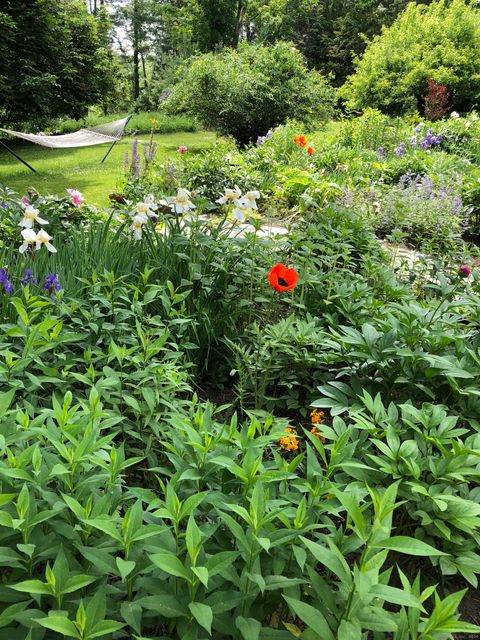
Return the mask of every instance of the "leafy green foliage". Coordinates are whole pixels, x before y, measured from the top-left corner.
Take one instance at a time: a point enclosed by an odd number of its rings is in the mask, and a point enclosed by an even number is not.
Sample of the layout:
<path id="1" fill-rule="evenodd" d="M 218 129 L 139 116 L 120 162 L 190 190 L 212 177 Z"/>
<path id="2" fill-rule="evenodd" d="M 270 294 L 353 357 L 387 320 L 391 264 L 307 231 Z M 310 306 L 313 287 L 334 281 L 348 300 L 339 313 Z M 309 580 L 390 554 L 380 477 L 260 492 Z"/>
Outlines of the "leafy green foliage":
<path id="1" fill-rule="evenodd" d="M 53 4 L 45 0 L 39 0 L 23 8 L 11 0 L 2 3 L 2 32 L 8 45 L 5 54 L 0 57 L 0 84 L 3 97 L 0 118 L 11 125 L 26 122 L 42 125 L 47 119 L 64 115 L 76 118 L 84 116 L 91 104 L 102 101 L 114 88 L 112 56 L 108 49 L 107 25 L 87 14 L 85 2 L 74 0 Z"/>
<path id="2" fill-rule="evenodd" d="M 180 70 L 178 83 L 165 103 L 165 108 L 171 112 L 186 112 L 196 116 L 208 128 L 213 128 L 223 134 L 229 134 L 242 143 L 246 143 L 292 117 L 309 123 L 325 121 L 331 115 L 334 101 L 333 92 L 320 74 L 314 71 L 309 71 L 302 55 L 291 44 L 279 42 L 269 47 L 243 43 L 239 47 L 238 51 L 226 50 L 218 54 L 209 53 L 186 62 Z"/>
<path id="3" fill-rule="evenodd" d="M 379 108 L 393 115 L 422 108 L 422 97 L 426 92 L 428 78 L 448 87 L 453 94 L 453 105 L 459 110 L 467 110 L 475 105 L 479 89 L 480 76 L 479 59 L 479 32 L 478 9 L 474 4 L 463 0 L 436 0 L 427 6 L 411 3 L 390 27 L 384 29 L 381 35 L 374 37 L 363 55 L 356 63 L 356 70 L 341 89 L 341 94 L 350 108 L 357 109 L 368 107 Z"/>

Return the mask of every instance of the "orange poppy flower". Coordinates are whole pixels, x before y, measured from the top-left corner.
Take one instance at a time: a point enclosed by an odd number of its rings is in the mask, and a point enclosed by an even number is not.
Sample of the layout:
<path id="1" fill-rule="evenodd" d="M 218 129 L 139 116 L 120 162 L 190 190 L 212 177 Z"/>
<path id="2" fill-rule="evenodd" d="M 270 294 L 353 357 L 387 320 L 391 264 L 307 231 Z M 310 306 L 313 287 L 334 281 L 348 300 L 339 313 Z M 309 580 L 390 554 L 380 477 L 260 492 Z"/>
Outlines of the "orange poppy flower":
<path id="1" fill-rule="evenodd" d="M 315 152 L 315 150 L 311 147 L 310 146 L 307 148 L 307 152 L 309 155 L 313 155 Z"/>
<path id="2" fill-rule="evenodd" d="M 268 274 L 268 279 L 271 286 L 275 291 L 280 292 L 286 291 L 294 289 L 298 281 L 298 274 L 294 269 L 290 269 L 280 263 L 272 268 Z"/>
<path id="3" fill-rule="evenodd" d="M 295 144 L 296 144 L 303 148 L 304 147 L 308 144 L 307 138 L 303 135 L 298 136 L 294 137 L 294 140 Z"/>

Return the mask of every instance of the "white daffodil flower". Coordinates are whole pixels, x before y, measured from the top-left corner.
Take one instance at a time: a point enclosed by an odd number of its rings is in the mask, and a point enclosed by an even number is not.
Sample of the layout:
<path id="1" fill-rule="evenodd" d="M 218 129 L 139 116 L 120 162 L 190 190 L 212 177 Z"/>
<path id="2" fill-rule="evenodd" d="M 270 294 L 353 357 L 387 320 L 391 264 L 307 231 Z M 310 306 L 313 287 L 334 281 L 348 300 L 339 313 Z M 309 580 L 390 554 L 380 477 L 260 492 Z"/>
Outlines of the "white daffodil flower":
<path id="1" fill-rule="evenodd" d="M 132 224 L 130 228 L 133 232 L 134 238 L 137 240 L 141 240 L 142 237 L 143 227 L 148 221 L 148 216 L 144 213 L 140 213 L 133 217 Z"/>
<path id="2" fill-rule="evenodd" d="M 452 111 L 450 117 L 454 119 L 458 119 L 460 118 L 460 114 L 458 112 L 454 111 Z"/>
<path id="3" fill-rule="evenodd" d="M 29 205 L 25 209 L 23 219 L 20 221 L 19 226 L 24 227 L 28 229 L 32 229 L 35 222 L 41 225 L 48 224 L 48 221 L 40 218 L 39 214 L 39 210 Z"/>
<path id="4" fill-rule="evenodd" d="M 182 188 L 178 188 L 177 195 L 173 201 L 174 209 L 175 213 L 181 214 L 185 212 L 196 208 L 194 204 L 190 200 L 191 193 L 187 190 Z"/>
<path id="5" fill-rule="evenodd" d="M 53 238 L 45 230 L 41 229 L 36 235 L 35 241 L 36 245 L 36 250 L 40 249 L 42 245 L 45 245 L 48 251 L 52 253 L 56 253 L 57 251 L 49 241 Z"/>
<path id="6" fill-rule="evenodd" d="M 23 238 L 23 242 L 18 251 L 22 254 L 27 251 L 29 245 L 33 245 L 36 241 L 37 234 L 34 230 L 29 228 L 24 228 L 26 229 L 22 229 L 21 234 Z"/>
<path id="7" fill-rule="evenodd" d="M 138 202 L 135 208 L 137 214 L 145 214 L 150 217 L 154 217 L 156 216 L 155 212 L 158 206 L 154 203 L 154 199 L 152 195 L 148 195 L 143 202 Z"/>
<path id="8" fill-rule="evenodd" d="M 247 214 L 251 211 L 251 204 L 249 200 L 245 197 L 240 199 L 235 202 L 235 208 L 233 211 L 233 215 L 236 220 L 240 222 L 244 222 Z"/>
<path id="9" fill-rule="evenodd" d="M 223 196 L 216 200 L 217 203 L 222 205 L 229 204 L 233 204 L 237 200 L 241 198 L 242 193 L 238 186 L 235 186 L 235 189 L 225 188 L 225 192 Z"/>
<path id="10" fill-rule="evenodd" d="M 249 206 L 249 208 L 256 210 L 258 209 L 256 202 L 257 199 L 260 198 L 260 192 L 258 191 L 249 191 L 244 195 L 244 199 L 248 202 Z"/>

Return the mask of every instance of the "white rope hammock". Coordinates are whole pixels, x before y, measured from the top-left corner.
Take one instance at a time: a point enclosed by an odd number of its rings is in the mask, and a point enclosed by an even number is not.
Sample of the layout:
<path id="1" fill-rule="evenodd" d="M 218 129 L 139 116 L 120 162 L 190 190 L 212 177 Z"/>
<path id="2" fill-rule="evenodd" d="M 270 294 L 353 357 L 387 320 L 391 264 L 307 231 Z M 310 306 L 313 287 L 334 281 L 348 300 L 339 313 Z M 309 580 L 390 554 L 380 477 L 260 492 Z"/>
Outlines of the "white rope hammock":
<path id="1" fill-rule="evenodd" d="M 50 136 L 43 134 L 32 134 L 1 128 L 0 130 L 11 135 L 45 147 L 54 148 L 70 148 L 83 147 L 109 143 L 111 145 L 102 159 L 101 164 L 106 159 L 113 147 L 121 138 L 127 124 L 132 116 L 130 115 L 125 118 L 114 121 L 93 127 L 83 128 L 78 131 L 72 133 L 54 136 Z M 36 170 L 7 145 L 5 141 L 0 138 L 0 145 L 32 171 Z"/>
<path id="2" fill-rule="evenodd" d="M 45 147 L 54 148 L 70 148 L 83 147 L 115 142 L 121 139 L 124 130 L 130 116 L 128 117 L 94 127 L 84 128 L 72 133 L 54 136 L 50 136 L 43 134 L 34 134 L 26 133 L 0 128 L 0 130 L 11 135 L 34 143 Z"/>

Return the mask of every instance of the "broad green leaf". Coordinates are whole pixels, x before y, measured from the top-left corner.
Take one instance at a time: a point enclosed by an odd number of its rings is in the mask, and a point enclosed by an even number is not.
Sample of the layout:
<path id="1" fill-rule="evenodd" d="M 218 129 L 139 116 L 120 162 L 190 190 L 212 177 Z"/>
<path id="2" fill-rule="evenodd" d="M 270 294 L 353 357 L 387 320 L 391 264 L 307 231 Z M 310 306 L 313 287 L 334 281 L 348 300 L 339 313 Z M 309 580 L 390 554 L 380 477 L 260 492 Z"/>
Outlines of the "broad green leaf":
<path id="1" fill-rule="evenodd" d="M 71 593 L 88 585 L 98 579 L 94 576 L 80 575 L 69 577 L 62 589 L 62 593 L 66 594 Z"/>
<path id="2" fill-rule="evenodd" d="M 283 596 L 287 603 L 293 611 L 299 618 L 319 635 L 324 640 L 336 640 L 324 616 L 319 610 L 308 604 L 290 597 L 283 595 Z"/>
<path id="3" fill-rule="evenodd" d="M 79 639 L 81 637 L 74 623 L 67 618 L 63 616 L 57 616 L 53 615 L 42 619 L 37 619 L 36 622 L 44 627 L 56 632 L 67 636 Z"/>
<path id="4" fill-rule="evenodd" d="M 122 629 L 125 625 L 124 623 L 120 623 L 113 620 L 103 620 L 97 624 L 89 634 L 89 638 L 91 639 L 114 633 Z"/>
<path id="5" fill-rule="evenodd" d="M 235 623 L 236 626 L 239 630 L 244 640 L 258 640 L 260 634 L 261 628 L 261 624 L 258 620 L 251 618 L 245 618 L 241 616 L 236 618 Z"/>
<path id="6" fill-rule="evenodd" d="M 175 555 L 166 553 L 158 553 L 150 556 L 150 558 L 155 565 L 163 571 L 171 575 L 182 578 L 186 580 L 188 579 L 187 573 L 181 561 Z"/>
<path id="7" fill-rule="evenodd" d="M 213 619 L 213 613 L 211 607 L 205 604 L 201 603 L 194 602 L 189 604 L 189 608 L 192 614 L 200 626 L 202 626 L 211 636 L 211 626 Z"/>
<path id="8" fill-rule="evenodd" d="M 34 580 L 27 580 L 14 585 L 9 585 L 9 588 L 13 589 L 17 591 L 34 594 L 52 595 L 52 591 L 49 585 L 40 581 L 41 580 L 32 579 Z"/>
<path id="9" fill-rule="evenodd" d="M 436 549 L 430 545 L 418 539 L 406 536 L 396 536 L 376 542 L 372 547 L 383 549 L 387 549 L 414 556 L 443 556 L 450 555 Z"/>
<path id="10" fill-rule="evenodd" d="M 122 581 L 125 581 L 125 578 L 134 570 L 135 566 L 135 561 L 127 561 L 120 557 L 116 557 L 116 562 Z"/>

